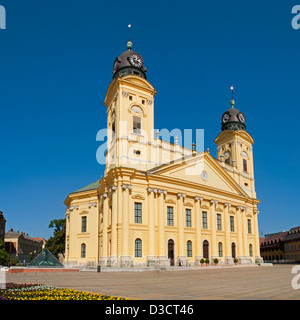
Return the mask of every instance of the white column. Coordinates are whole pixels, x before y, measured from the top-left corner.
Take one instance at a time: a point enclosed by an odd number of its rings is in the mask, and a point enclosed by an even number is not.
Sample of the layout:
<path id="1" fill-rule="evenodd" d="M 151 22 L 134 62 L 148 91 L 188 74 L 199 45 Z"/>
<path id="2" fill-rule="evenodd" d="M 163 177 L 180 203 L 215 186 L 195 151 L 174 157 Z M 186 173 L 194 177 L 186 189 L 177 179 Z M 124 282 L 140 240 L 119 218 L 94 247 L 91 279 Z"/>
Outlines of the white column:
<path id="1" fill-rule="evenodd" d="M 122 187 L 123 191 L 122 198 L 122 247 L 122 254 L 120 258 L 120 261 L 121 267 L 129 267 L 133 265 L 132 259 L 129 253 L 129 190 L 131 190 L 132 186 L 127 184 L 123 184 Z"/>
<path id="2" fill-rule="evenodd" d="M 112 202 L 111 231 L 111 255 L 109 259 L 109 265 L 113 267 L 117 267 L 117 224 L 118 206 L 117 197 L 118 195 L 116 191 L 117 191 L 117 186 L 112 186 L 110 189 L 111 196 L 112 198 Z"/>
<path id="3" fill-rule="evenodd" d="M 186 246 L 184 233 L 185 219 L 185 215 L 183 203 L 183 199 L 187 196 L 183 193 L 178 193 L 177 196 L 178 201 L 177 204 L 178 220 L 177 218 L 178 224 L 178 258 L 177 256 L 178 261 L 178 265 L 186 265 L 188 260 L 186 256 Z"/>
<path id="4" fill-rule="evenodd" d="M 237 248 L 237 255 L 241 262 L 242 257 L 244 256 L 243 249 L 242 229 L 242 208 L 241 206 L 237 206 L 237 231 L 238 235 Z"/>
<path id="5" fill-rule="evenodd" d="M 195 215 L 196 215 L 195 220 L 196 235 L 195 252 L 195 265 L 199 265 L 201 264 L 200 261 L 203 257 L 202 248 L 201 229 L 201 209 L 200 211 L 201 201 L 204 199 L 201 197 L 195 197 L 195 208 L 196 206 Z"/>
<path id="6" fill-rule="evenodd" d="M 225 262 L 228 264 L 233 264 L 232 252 L 231 250 L 230 231 L 230 222 L 229 209 L 231 206 L 231 204 L 230 203 L 226 203 L 224 204 L 225 208 Z"/>
<path id="7" fill-rule="evenodd" d="M 168 266 L 170 265 L 170 261 L 167 257 L 167 243 L 165 237 L 165 231 L 166 217 L 164 207 L 164 196 L 168 193 L 166 192 L 168 191 L 159 189 L 158 192 L 159 207 L 158 216 L 158 262 L 160 266 Z"/>
<path id="8" fill-rule="evenodd" d="M 102 246 L 100 262 L 101 266 L 105 266 L 107 265 L 107 261 L 108 243 L 108 237 L 107 233 L 108 223 L 108 197 L 107 193 L 103 193 L 101 196 L 101 198 L 103 202 L 103 208 L 102 215 L 103 219 L 102 230 Z"/>
<path id="9" fill-rule="evenodd" d="M 216 231 L 216 214 L 215 210 L 216 208 L 216 204 L 219 202 L 216 200 L 211 200 L 210 203 L 211 204 L 210 208 L 211 226 L 211 257 L 212 263 L 214 258 L 218 258 L 217 251 Z"/>
<path id="10" fill-rule="evenodd" d="M 152 188 L 148 188 L 148 250 L 147 265 L 150 266 L 155 266 L 156 261 L 155 248 L 155 218 L 154 201 L 154 197 L 157 190 Z"/>

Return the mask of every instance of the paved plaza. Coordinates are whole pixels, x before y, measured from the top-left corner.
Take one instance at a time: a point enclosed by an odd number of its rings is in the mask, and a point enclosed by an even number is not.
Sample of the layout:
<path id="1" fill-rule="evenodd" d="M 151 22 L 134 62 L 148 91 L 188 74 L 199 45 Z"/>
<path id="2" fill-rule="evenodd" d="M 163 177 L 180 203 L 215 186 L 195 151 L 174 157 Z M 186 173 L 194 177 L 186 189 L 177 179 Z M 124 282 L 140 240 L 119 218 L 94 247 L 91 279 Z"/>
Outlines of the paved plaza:
<path id="1" fill-rule="evenodd" d="M 293 265 L 274 265 L 272 266 L 234 266 L 229 268 L 221 267 L 204 267 L 198 270 L 182 271 L 162 271 L 140 272 L 102 272 L 98 273 L 93 271 L 67 272 L 25 273 L 7 274 L 7 282 L 30 283 L 38 283 L 79 290 L 136 299 L 190 300 L 203 299 L 300 299 L 300 289 L 293 289 L 292 284 L 292 279 L 298 274 L 292 273 L 292 269 Z"/>

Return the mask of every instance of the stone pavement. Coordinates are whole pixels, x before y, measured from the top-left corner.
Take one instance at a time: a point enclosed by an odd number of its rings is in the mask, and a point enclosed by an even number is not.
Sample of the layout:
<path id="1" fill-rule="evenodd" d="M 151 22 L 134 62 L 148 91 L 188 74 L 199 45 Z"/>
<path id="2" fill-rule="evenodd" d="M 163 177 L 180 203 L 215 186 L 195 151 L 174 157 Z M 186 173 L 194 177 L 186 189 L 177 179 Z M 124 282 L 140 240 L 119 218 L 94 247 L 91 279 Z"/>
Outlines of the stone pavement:
<path id="1" fill-rule="evenodd" d="M 162 299 L 166 300 L 225 299 L 252 299 L 256 300 L 267 299 L 300 299 L 300 289 L 293 289 L 291 282 L 296 275 L 291 272 L 293 265 L 275 265 L 266 267 L 256 266 L 242 266 L 201 268 L 201 269 L 186 271 L 160 271 L 138 272 L 107 272 L 99 273 L 92 271 L 70 272 L 23 273 L 11 274 L 7 274 L 7 282 L 50 284 L 59 287 L 70 288 L 84 291 L 124 297 L 128 298 L 148 300 L 148 299 L 157 300 Z"/>

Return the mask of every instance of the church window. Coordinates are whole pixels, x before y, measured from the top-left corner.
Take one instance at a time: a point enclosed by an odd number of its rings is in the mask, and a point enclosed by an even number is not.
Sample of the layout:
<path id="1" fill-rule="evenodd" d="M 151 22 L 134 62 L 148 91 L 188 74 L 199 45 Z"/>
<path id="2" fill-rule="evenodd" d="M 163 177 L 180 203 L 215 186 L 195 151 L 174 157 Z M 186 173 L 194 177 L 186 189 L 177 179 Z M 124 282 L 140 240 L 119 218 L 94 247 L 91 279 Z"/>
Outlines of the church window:
<path id="1" fill-rule="evenodd" d="M 186 227 L 191 227 L 191 209 L 186 209 Z"/>
<path id="2" fill-rule="evenodd" d="M 86 256 L 86 244 L 82 243 L 84 244 L 81 244 L 81 258 L 85 258 Z"/>
<path id="3" fill-rule="evenodd" d="M 136 116 L 133 116 L 133 133 L 137 134 L 141 134 L 141 118 Z"/>
<path id="4" fill-rule="evenodd" d="M 112 124 L 113 137 L 114 139 L 115 131 L 115 122 L 114 120 Z"/>
<path id="5" fill-rule="evenodd" d="M 232 216 L 230 216 L 230 231 L 233 232 L 234 232 L 234 217 Z"/>
<path id="6" fill-rule="evenodd" d="M 187 242 L 187 257 L 192 257 L 192 243 L 189 239 Z"/>
<path id="7" fill-rule="evenodd" d="M 82 217 L 81 222 L 81 232 L 86 232 L 87 230 L 87 217 Z"/>
<path id="8" fill-rule="evenodd" d="M 248 226 L 248 233 L 251 234 L 251 219 L 249 219 L 247 220 Z"/>
<path id="9" fill-rule="evenodd" d="M 130 94 L 129 96 L 129 100 L 132 101 L 133 98 Z"/>
<path id="10" fill-rule="evenodd" d="M 142 257 L 142 240 L 138 238 L 138 239 L 135 240 L 135 256 L 136 258 L 141 257 Z"/>
<path id="11" fill-rule="evenodd" d="M 143 98 L 142 100 L 142 104 L 145 104 L 145 100 Z"/>
<path id="12" fill-rule="evenodd" d="M 139 150 L 133 150 L 133 153 L 136 155 L 140 155 L 141 153 L 141 151 Z"/>
<path id="13" fill-rule="evenodd" d="M 252 244 L 249 244 L 249 256 L 252 257 L 253 255 L 253 251 Z"/>
<path id="14" fill-rule="evenodd" d="M 169 226 L 173 226 L 173 207 L 168 206 L 167 209 L 167 225 Z"/>
<path id="15" fill-rule="evenodd" d="M 134 215 L 134 219 L 135 223 L 142 223 L 142 203 L 135 202 Z"/>
<path id="16" fill-rule="evenodd" d="M 217 214 L 217 230 L 222 230 L 221 221 L 221 214 Z"/>
<path id="17" fill-rule="evenodd" d="M 219 257 L 222 257 L 223 255 L 223 251 L 222 244 L 220 241 L 218 244 L 218 253 Z"/>
<path id="18" fill-rule="evenodd" d="M 247 160 L 245 159 L 243 159 L 243 171 L 246 172 L 247 172 Z"/>
<path id="19" fill-rule="evenodd" d="M 203 211 L 202 214 L 202 227 L 203 229 L 207 229 L 207 212 Z"/>

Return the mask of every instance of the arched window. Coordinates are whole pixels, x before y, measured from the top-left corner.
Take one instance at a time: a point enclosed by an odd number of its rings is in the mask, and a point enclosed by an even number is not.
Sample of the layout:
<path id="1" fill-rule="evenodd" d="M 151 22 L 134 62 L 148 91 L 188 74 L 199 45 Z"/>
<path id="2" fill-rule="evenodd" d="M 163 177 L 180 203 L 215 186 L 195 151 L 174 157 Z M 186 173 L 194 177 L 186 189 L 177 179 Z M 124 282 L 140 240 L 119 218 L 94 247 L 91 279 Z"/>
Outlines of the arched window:
<path id="1" fill-rule="evenodd" d="M 236 246 L 234 242 L 233 242 L 231 246 L 232 254 L 232 258 L 236 258 Z"/>
<path id="2" fill-rule="evenodd" d="M 192 243 L 189 239 L 187 242 L 187 257 L 192 257 Z"/>
<path id="3" fill-rule="evenodd" d="M 84 244 L 81 244 L 81 258 L 86 258 L 86 244 L 82 243 Z"/>
<path id="4" fill-rule="evenodd" d="M 222 243 L 220 241 L 218 244 L 218 251 L 219 257 L 222 257 L 223 255 Z"/>
<path id="5" fill-rule="evenodd" d="M 142 257 L 142 240 L 138 238 L 138 239 L 135 240 L 135 257 Z"/>
<path id="6" fill-rule="evenodd" d="M 253 255 L 253 251 L 252 244 L 249 244 L 249 256 L 252 257 Z"/>

